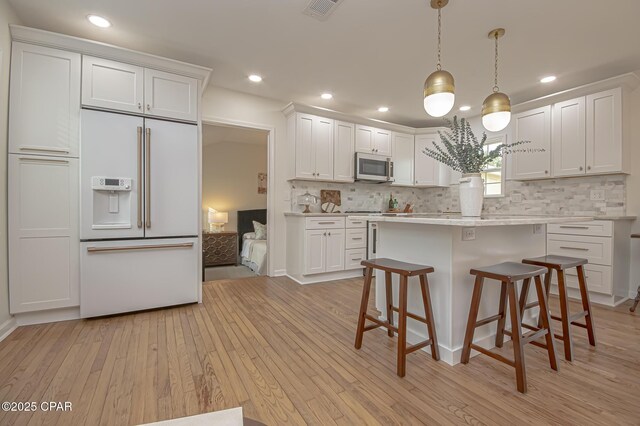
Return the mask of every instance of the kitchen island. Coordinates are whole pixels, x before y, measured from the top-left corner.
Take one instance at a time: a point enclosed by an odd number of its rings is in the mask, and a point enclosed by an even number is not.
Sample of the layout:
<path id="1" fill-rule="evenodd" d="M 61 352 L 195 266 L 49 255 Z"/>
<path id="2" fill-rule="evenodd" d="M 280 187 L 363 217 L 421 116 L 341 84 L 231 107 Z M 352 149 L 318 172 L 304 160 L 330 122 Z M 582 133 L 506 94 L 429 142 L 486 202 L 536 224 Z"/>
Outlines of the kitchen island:
<path id="1" fill-rule="evenodd" d="M 378 223 L 376 257 L 434 266 L 435 272 L 428 275 L 441 359 L 451 365 L 459 364 L 473 288 L 473 277 L 469 274 L 470 268 L 485 266 L 506 261 L 520 262 L 523 258 L 540 256 L 546 254 L 546 224 L 554 224 L 590 221 L 589 217 L 505 216 L 469 218 L 453 215 L 399 215 L 348 216 L 353 219 L 362 219 Z M 494 315 L 498 312 L 500 285 L 496 281 L 486 280 L 478 319 Z M 424 315 L 417 276 L 410 279 L 408 293 L 408 311 Z M 496 322 L 477 328 L 475 335 L 476 344 L 489 348 L 494 346 Z M 413 343 L 426 339 L 427 335 L 425 325 L 409 319 L 407 328 L 408 342 Z M 378 272 L 376 278 L 376 307 L 384 316 L 385 308 L 384 273 Z M 398 296 L 397 275 L 394 279 L 394 301 Z M 530 291 L 529 298 L 535 300 L 535 291 Z M 528 315 L 537 315 L 536 309 L 528 311 Z"/>

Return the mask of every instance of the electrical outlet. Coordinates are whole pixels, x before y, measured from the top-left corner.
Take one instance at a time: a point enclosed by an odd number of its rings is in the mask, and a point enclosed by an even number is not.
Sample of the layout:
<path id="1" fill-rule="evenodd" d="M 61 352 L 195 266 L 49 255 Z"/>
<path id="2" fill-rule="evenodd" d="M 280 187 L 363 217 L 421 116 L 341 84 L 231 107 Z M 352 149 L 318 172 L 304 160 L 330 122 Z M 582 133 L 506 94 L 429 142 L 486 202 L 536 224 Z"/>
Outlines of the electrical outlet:
<path id="1" fill-rule="evenodd" d="M 543 234 L 544 232 L 544 225 L 542 224 L 534 224 L 533 227 L 533 233 L 536 235 Z"/>
<path id="2" fill-rule="evenodd" d="M 591 190 L 590 193 L 590 200 L 593 201 L 605 201 L 605 190 L 601 189 L 599 190 Z"/>
<path id="3" fill-rule="evenodd" d="M 519 193 L 515 193 L 511 195 L 511 198 L 512 202 L 517 203 L 521 203 L 523 199 L 522 196 L 523 195 Z"/>
<path id="4" fill-rule="evenodd" d="M 469 228 L 463 228 L 462 231 L 462 240 L 464 241 L 468 241 L 475 240 L 476 238 L 475 228 L 471 227 Z"/>

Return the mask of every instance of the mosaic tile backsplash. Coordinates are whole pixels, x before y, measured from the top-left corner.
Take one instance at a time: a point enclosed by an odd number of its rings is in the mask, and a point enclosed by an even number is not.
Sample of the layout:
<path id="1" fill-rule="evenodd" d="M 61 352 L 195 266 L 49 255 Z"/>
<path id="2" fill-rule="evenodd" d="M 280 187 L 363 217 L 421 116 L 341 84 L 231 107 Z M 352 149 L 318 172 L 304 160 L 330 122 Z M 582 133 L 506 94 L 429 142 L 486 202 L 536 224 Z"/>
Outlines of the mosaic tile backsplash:
<path id="1" fill-rule="evenodd" d="M 483 213 L 488 214 L 523 215 L 579 215 L 598 216 L 607 215 L 618 216 L 626 214 L 626 175 L 608 175 L 521 182 L 513 181 L 506 181 L 506 196 L 497 198 L 486 198 L 484 202 Z M 290 185 L 291 191 L 291 211 L 300 212 L 304 208 L 296 204 L 297 196 L 308 192 L 319 197 L 321 189 L 334 189 L 341 190 L 342 205 L 340 211 L 353 210 L 387 210 L 390 193 L 398 200 L 401 210 L 406 203 L 413 204 L 414 212 L 427 213 L 459 212 L 458 185 L 453 185 L 448 188 L 406 188 L 364 183 L 345 184 L 303 181 L 292 181 Z M 604 190 L 606 201 L 590 201 L 591 190 Z M 313 212 L 320 212 L 320 203 L 310 207 Z"/>

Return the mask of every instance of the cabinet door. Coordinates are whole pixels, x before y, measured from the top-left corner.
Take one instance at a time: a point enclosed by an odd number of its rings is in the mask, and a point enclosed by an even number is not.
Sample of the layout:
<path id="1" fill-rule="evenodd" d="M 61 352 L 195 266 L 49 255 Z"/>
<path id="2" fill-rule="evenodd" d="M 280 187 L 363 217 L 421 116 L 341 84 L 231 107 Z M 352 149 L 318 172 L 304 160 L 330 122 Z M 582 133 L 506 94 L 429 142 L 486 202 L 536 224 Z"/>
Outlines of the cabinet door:
<path id="1" fill-rule="evenodd" d="M 393 156 L 395 185 L 414 185 L 414 148 L 414 136 L 412 135 L 397 133 L 393 133 Z"/>
<path id="2" fill-rule="evenodd" d="M 326 266 L 325 271 L 328 272 L 342 271 L 345 267 L 345 230 L 341 229 L 331 229 L 327 230 L 326 243 Z"/>
<path id="3" fill-rule="evenodd" d="M 333 180 L 343 182 L 354 182 L 355 134 L 354 132 L 355 128 L 354 124 L 344 122 L 336 121 L 334 131 L 334 175 Z"/>
<path id="4" fill-rule="evenodd" d="M 78 157 L 80 100 L 80 54 L 15 42 L 12 48 L 10 95 L 9 152 L 19 154 L 33 154 Z"/>
<path id="5" fill-rule="evenodd" d="M 197 111 L 198 103 L 198 82 L 196 79 L 151 69 L 144 69 L 144 82 L 145 114 L 182 120 L 193 121 L 197 121 L 198 117 Z"/>
<path id="6" fill-rule="evenodd" d="M 83 55 L 82 68 L 82 104 L 86 106 L 137 113 L 142 113 L 144 100 L 144 68 L 132 65 Z"/>
<path id="7" fill-rule="evenodd" d="M 314 150 L 316 179 L 333 180 L 333 175 L 334 167 L 333 163 L 334 159 L 334 124 L 333 120 L 319 117 L 315 117 L 313 122 L 312 137 Z"/>
<path id="8" fill-rule="evenodd" d="M 368 153 L 372 153 L 374 148 L 375 129 L 371 127 L 359 125 L 356 125 L 355 136 L 355 148 L 356 152 Z"/>
<path id="9" fill-rule="evenodd" d="M 526 140 L 532 142 L 515 147 L 526 150 L 529 152 L 514 153 L 510 155 L 511 161 L 513 179 L 532 179 L 550 177 L 551 155 L 551 105 L 518 114 L 514 116 L 515 136 L 515 141 L 521 141 Z"/>
<path id="10" fill-rule="evenodd" d="M 10 154 L 9 159 L 9 212 L 9 259 L 10 309 L 12 314 L 26 312 L 77 306 L 79 302 L 79 264 L 78 205 L 79 177 L 78 159 Z"/>
<path id="11" fill-rule="evenodd" d="M 198 130 L 196 125 L 149 119 L 145 119 L 145 165 L 147 177 L 145 187 L 145 237 L 182 237 L 198 235 L 200 227 L 198 217 L 200 192 L 199 187 Z"/>
<path id="12" fill-rule="evenodd" d="M 307 230 L 305 236 L 305 244 L 304 253 L 305 263 L 304 274 L 307 275 L 325 272 L 326 264 L 326 252 L 327 230 Z"/>
<path id="13" fill-rule="evenodd" d="M 296 121 L 296 141 L 295 139 L 296 175 L 297 178 L 315 178 L 315 157 L 313 141 L 314 116 L 303 114 L 297 114 Z"/>
<path id="14" fill-rule="evenodd" d="M 606 173 L 622 171 L 622 93 L 620 88 L 610 90 L 592 95 L 586 97 L 587 124 L 586 139 L 586 155 L 587 173 Z"/>
<path id="15" fill-rule="evenodd" d="M 585 173 L 585 154 L 586 138 L 585 134 L 586 130 L 585 121 L 586 116 L 585 109 L 585 97 L 575 99 L 559 103 L 553 104 L 552 137 L 553 159 L 553 172 L 554 176 L 580 175 Z"/>
<path id="16" fill-rule="evenodd" d="M 437 140 L 435 135 L 417 135 L 415 138 L 414 167 L 415 185 L 421 185 L 432 186 L 437 185 L 438 167 L 438 162 L 425 154 L 423 151 L 426 147 L 433 149 L 433 143 Z"/>
<path id="17" fill-rule="evenodd" d="M 374 153 L 383 156 L 392 157 L 392 141 L 391 132 L 386 130 L 379 129 L 375 129 L 374 134 L 374 141 L 373 145 Z"/>

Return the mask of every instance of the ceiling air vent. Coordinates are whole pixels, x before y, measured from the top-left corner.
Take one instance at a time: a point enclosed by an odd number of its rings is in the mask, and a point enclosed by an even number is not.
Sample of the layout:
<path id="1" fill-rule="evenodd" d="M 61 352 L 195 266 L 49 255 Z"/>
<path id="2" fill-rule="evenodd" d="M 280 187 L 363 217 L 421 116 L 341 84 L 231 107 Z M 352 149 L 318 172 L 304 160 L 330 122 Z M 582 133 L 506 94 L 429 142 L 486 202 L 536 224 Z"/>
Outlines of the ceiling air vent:
<path id="1" fill-rule="evenodd" d="M 343 0 L 311 0 L 307 7 L 303 12 L 305 14 L 313 17 L 319 20 L 326 20 L 337 7 Z"/>

